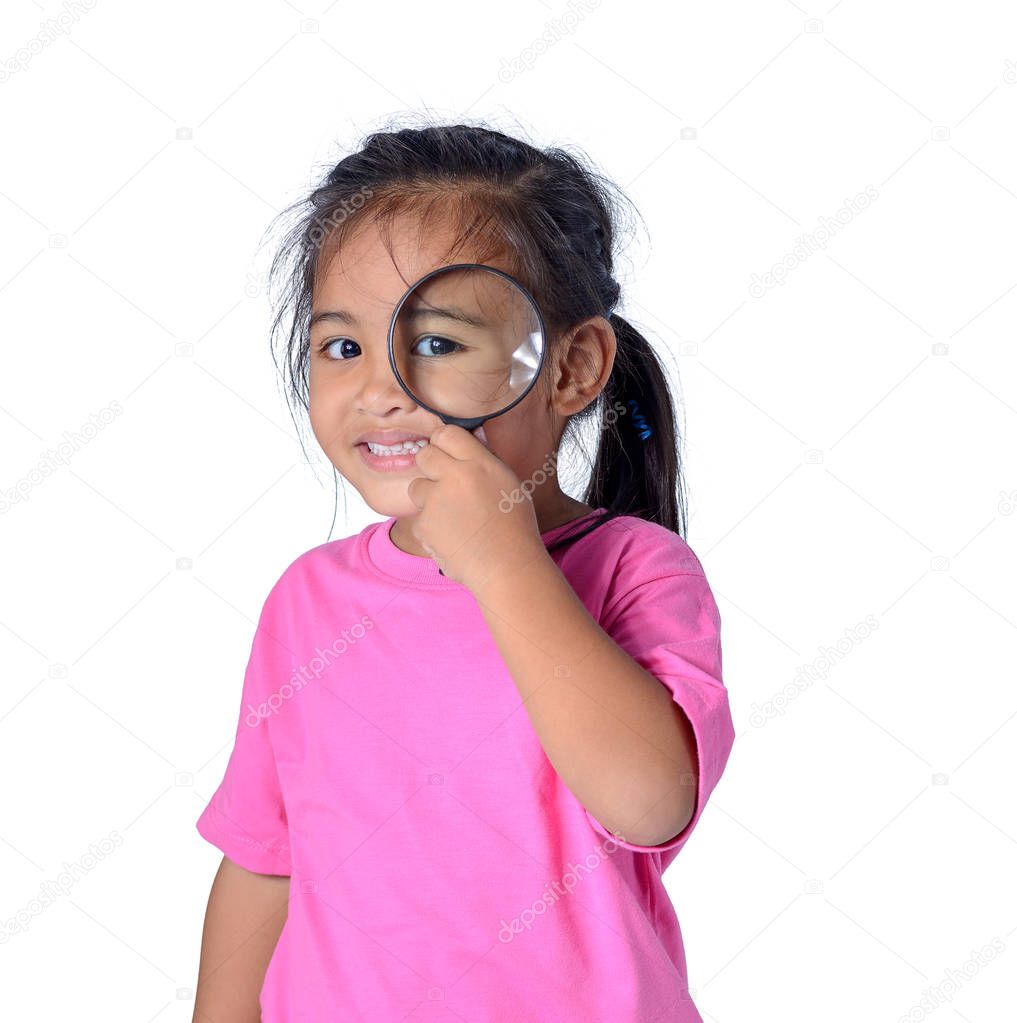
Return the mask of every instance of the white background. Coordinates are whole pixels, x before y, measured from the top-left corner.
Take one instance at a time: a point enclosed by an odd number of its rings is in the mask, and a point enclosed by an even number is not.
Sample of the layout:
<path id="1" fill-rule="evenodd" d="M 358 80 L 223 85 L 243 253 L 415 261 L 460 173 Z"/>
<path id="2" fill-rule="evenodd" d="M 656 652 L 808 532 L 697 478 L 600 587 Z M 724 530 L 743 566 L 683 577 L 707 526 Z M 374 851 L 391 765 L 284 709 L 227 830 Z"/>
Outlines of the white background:
<path id="1" fill-rule="evenodd" d="M 1017 802 L 1014 798 L 1017 365 L 1013 352 L 1017 289 L 1017 11 L 1008 3 L 741 2 L 658 5 L 645 0 L 500 4 L 133 3 L 97 0 L 88 8 L 8 0 L 0 27 L 0 233 L 0 492 L 3 815 L 0 821 L 0 918 L 24 924 L 0 949 L 4 1017 L 26 1020 L 189 1021 L 207 891 L 220 856 L 193 824 L 226 767 L 255 620 L 271 584 L 298 554 L 329 539 L 334 499 L 331 471 L 311 438 L 306 463 L 269 358 L 262 236 L 273 217 L 370 131 L 423 109 L 441 120 L 481 121 L 541 144 L 579 145 L 636 203 L 646 227 L 620 255 L 623 311 L 666 352 L 682 402 L 692 518 L 688 540 L 703 562 L 723 615 L 725 675 L 739 738 L 697 834 L 665 876 L 684 930 L 694 999 L 711 1022 L 935 1019 L 993 1023 L 1012 1011 L 1017 917 Z M 39 912 L 39 891 L 114 835 L 119 842 Z M 348 486 L 331 537 L 349 536 L 378 518 Z M 877 197 L 835 226 L 823 249 L 794 251 L 869 187 Z M 41 23 L 70 9 L 67 33 L 40 47 Z M 783 284 L 752 288 L 788 256 Z M 64 441 L 70 457 L 38 475 Z M 798 679 L 796 696 L 772 705 Z"/>

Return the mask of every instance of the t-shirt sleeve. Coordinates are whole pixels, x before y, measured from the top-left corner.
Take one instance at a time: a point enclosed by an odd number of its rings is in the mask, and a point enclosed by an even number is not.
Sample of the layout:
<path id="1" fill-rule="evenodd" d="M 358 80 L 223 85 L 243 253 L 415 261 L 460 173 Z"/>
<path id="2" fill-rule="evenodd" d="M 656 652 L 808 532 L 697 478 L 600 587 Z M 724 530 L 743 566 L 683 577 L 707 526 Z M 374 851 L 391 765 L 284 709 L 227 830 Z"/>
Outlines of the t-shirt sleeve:
<path id="1" fill-rule="evenodd" d="M 278 582 L 265 601 L 255 633 L 243 683 L 238 722 L 233 747 L 223 778 L 195 823 L 198 832 L 234 862 L 255 873 L 291 875 L 291 866 L 287 816 L 279 781 L 271 739 L 270 715 L 264 712 L 269 698 L 292 674 L 292 659 L 284 642 L 278 602 L 284 598 Z"/>
<path id="2" fill-rule="evenodd" d="M 690 721 L 695 736 L 697 775 L 676 778 L 680 783 L 696 785 L 694 812 L 684 829 L 668 841 L 651 847 L 617 839 L 588 811 L 584 812 L 598 834 L 612 838 L 619 846 L 636 852 L 665 853 L 662 866 L 667 866 L 692 835 L 709 797 L 723 773 L 735 738 L 727 690 L 723 683 L 719 612 L 706 577 L 694 552 L 675 534 L 662 537 L 653 529 L 618 569 L 622 590 L 606 604 L 600 625 L 624 651 L 666 687 Z"/>

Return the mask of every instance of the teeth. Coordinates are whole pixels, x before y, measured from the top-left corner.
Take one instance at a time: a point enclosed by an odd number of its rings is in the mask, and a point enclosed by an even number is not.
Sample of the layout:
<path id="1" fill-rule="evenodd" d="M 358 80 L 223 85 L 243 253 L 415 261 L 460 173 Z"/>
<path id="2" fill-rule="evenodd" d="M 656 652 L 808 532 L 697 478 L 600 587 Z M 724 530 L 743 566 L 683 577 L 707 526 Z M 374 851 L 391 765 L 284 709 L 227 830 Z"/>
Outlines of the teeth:
<path id="1" fill-rule="evenodd" d="M 367 445 L 372 454 L 379 455 L 393 455 L 407 453 L 416 453 L 429 442 L 425 439 L 417 441 L 402 442 L 396 445 L 390 446 L 367 442 Z"/>

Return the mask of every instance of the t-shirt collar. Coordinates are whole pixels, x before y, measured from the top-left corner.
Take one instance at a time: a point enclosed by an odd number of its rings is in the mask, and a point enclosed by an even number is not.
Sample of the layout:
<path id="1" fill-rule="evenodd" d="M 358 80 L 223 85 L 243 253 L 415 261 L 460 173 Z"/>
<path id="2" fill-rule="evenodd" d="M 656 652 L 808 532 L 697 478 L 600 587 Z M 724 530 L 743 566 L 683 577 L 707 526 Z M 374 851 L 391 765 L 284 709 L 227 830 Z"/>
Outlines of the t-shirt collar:
<path id="1" fill-rule="evenodd" d="M 383 575 L 414 585 L 453 590 L 465 590 L 463 585 L 442 575 L 434 558 L 411 554 L 398 548 L 391 539 L 390 532 L 397 518 L 391 517 L 367 527 L 365 532 L 367 557 L 372 566 Z M 542 538 L 546 544 L 577 525 L 579 519 L 595 514 L 596 510 L 541 533 Z"/>

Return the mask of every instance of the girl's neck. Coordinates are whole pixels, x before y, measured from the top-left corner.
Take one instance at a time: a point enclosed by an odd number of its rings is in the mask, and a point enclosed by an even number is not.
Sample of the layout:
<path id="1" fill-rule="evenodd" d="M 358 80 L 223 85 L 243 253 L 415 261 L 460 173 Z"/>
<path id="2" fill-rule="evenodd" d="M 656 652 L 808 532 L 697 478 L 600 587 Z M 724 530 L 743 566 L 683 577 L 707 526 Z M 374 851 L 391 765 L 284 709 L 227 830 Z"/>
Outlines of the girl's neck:
<path id="1" fill-rule="evenodd" d="M 570 498 L 563 494 L 561 498 L 561 503 L 554 508 L 543 513 L 537 512 L 539 533 L 546 532 L 559 526 L 564 525 L 593 511 L 591 507 L 579 501 Z"/>

